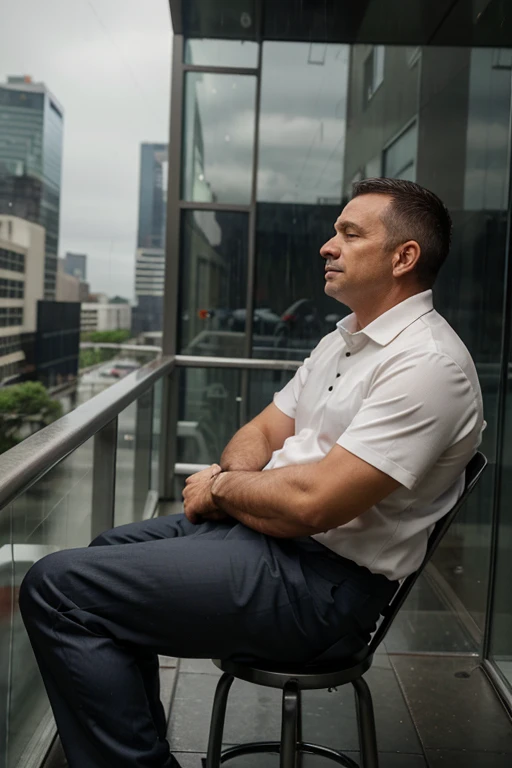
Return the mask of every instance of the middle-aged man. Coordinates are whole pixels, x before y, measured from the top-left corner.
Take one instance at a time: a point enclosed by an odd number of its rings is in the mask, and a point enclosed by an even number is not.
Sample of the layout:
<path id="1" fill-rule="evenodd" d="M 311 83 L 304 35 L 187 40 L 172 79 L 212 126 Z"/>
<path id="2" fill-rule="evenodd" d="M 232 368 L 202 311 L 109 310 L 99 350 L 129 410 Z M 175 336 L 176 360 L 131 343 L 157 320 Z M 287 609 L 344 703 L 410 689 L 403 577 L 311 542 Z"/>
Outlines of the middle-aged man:
<path id="1" fill-rule="evenodd" d="M 377 178 L 355 184 L 353 197 L 336 221 L 334 235 L 319 251 L 325 263 L 325 292 L 353 310 L 319 344 L 270 406 L 235 434 L 217 464 L 188 478 L 184 494 L 184 514 L 123 526 L 100 535 L 89 548 L 63 551 L 45 557 L 34 565 L 21 586 L 20 606 L 46 686 L 70 768 L 168 767 L 174 764 L 165 735 L 165 716 L 159 699 L 158 652 L 180 657 L 213 657 L 306 662 L 341 656 L 364 646 L 399 580 L 420 566 L 432 525 L 453 505 L 463 490 L 465 466 L 479 445 L 483 423 L 481 394 L 474 364 L 462 341 L 432 306 L 431 286 L 449 250 L 451 221 L 445 206 L 434 194 L 410 182 Z"/>

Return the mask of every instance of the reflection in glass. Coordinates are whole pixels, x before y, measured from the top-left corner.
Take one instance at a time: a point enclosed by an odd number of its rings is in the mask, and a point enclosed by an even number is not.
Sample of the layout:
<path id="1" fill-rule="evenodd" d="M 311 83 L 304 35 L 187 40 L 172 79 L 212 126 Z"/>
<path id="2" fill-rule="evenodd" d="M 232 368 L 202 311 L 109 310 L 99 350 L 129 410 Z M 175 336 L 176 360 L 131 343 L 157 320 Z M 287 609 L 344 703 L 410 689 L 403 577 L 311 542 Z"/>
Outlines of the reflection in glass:
<path id="1" fill-rule="evenodd" d="M 177 456 L 177 462 L 200 464 L 209 464 L 219 461 L 222 451 L 240 425 L 240 371 L 233 369 L 194 368 L 180 370 L 179 395 L 179 410 Z"/>
<path id="2" fill-rule="evenodd" d="M 324 265 L 318 250 L 334 233 L 333 226 L 340 212 L 340 205 L 323 205 L 259 203 L 257 207 L 255 318 L 253 329 L 253 356 L 270 359 L 304 359 L 324 335 L 334 329 L 336 324 L 349 311 L 345 306 L 324 294 L 325 278 Z"/>
<path id="3" fill-rule="evenodd" d="M 249 390 L 248 421 L 256 416 L 273 401 L 274 394 L 282 389 L 291 378 L 293 378 L 295 371 L 251 370 L 249 373 Z"/>
<path id="4" fill-rule="evenodd" d="M 153 408 L 152 431 L 151 458 L 151 469 L 150 488 L 157 491 L 159 487 L 159 468 L 160 446 L 161 417 L 163 386 L 163 377 L 155 383 L 153 390 Z"/>
<path id="5" fill-rule="evenodd" d="M 184 118 L 184 148 L 182 190 L 182 198 L 189 201 L 249 204 L 251 196 L 255 111 L 256 77 L 252 76 L 188 72 L 185 81 Z"/>
<path id="6" fill-rule="evenodd" d="M 184 60 L 186 64 L 248 68 L 257 66 L 258 54 L 258 44 L 245 40 L 210 39 L 188 39 L 185 44 Z"/>
<path id="7" fill-rule="evenodd" d="M 134 495 L 134 483 L 137 439 L 136 431 L 137 403 L 133 402 L 118 415 L 118 433 L 116 463 L 115 496 L 115 525 L 125 524 L 141 518 L 136 507 Z"/>
<path id="8" fill-rule="evenodd" d="M 416 181 L 417 131 L 417 123 L 415 122 L 400 135 L 395 141 L 386 148 L 383 154 L 383 176 L 390 178 L 398 178 L 410 181 Z M 368 163 L 365 168 L 368 170 Z M 370 173 L 366 174 L 370 177 Z"/>
<path id="9" fill-rule="evenodd" d="M 91 537 L 93 437 L 91 438 L 15 500 L 12 506 L 12 535 L 14 558 L 14 585 L 17 592 L 25 574 L 32 564 L 47 554 L 62 549 L 88 545 Z M 35 659 L 19 613 L 16 599 L 14 603 L 10 705 L 9 715 L 8 766 L 26 765 L 23 753 L 32 738 L 38 739 L 39 729 L 44 728 L 44 719 L 49 710 L 49 704 Z"/>
<path id="10" fill-rule="evenodd" d="M 259 202 L 304 203 L 319 205 L 341 201 L 349 47 L 345 45 L 265 42 L 263 48 L 258 185 L 257 197 Z"/>
<path id="11" fill-rule="evenodd" d="M 182 215 L 182 249 L 180 274 L 179 349 L 183 354 L 239 357 L 244 355 L 245 325 L 245 309 L 247 285 L 247 263 L 248 215 L 243 213 L 200 211 L 184 211 Z"/>

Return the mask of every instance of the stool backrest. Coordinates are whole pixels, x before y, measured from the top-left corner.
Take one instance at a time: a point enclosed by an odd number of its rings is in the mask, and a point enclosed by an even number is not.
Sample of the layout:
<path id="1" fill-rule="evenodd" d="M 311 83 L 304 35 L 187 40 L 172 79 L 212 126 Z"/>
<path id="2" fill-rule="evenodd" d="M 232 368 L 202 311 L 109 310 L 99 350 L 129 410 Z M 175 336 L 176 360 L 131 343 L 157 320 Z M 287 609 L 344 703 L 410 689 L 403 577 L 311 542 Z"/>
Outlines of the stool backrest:
<path id="1" fill-rule="evenodd" d="M 419 569 L 404 580 L 396 592 L 392 600 L 383 611 L 383 619 L 379 625 L 369 645 L 369 652 L 374 653 L 386 635 L 396 615 L 408 596 L 419 576 L 431 558 L 435 550 L 460 509 L 464 504 L 480 478 L 487 464 L 487 460 L 482 453 L 477 452 L 467 465 L 465 479 L 465 487 L 463 493 L 452 509 L 442 518 L 436 524 L 429 538 L 427 549 L 424 559 Z"/>

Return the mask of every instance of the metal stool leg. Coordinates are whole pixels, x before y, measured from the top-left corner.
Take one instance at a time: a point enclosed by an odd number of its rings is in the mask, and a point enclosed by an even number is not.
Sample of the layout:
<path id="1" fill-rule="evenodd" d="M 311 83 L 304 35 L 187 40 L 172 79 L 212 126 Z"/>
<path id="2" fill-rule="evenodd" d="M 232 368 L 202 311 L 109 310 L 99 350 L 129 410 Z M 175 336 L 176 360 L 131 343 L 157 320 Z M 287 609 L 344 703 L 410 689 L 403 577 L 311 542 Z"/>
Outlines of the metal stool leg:
<path id="1" fill-rule="evenodd" d="M 297 683 L 293 681 L 288 681 L 283 687 L 281 741 L 280 758 L 280 768 L 296 768 L 297 758 L 297 742 L 299 710 L 299 691 Z"/>
<path id="2" fill-rule="evenodd" d="M 297 747 L 296 764 L 296 768 L 301 768 L 303 761 L 301 748 L 302 744 L 302 692 L 299 686 L 297 689 L 297 720 L 296 739 Z"/>
<path id="3" fill-rule="evenodd" d="M 229 691 L 234 679 L 230 674 L 224 673 L 220 679 L 216 689 L 212 712 L 207 755 L 206 760 L 206 768 L 220 768 L 220 762 L 225 716 Z"/>
<path id="4" fill-rule="evenodd" d="M 359 736 L 361 755 L 361 768 L 379 768 L 378 754 L 374 713 L 372 699 L 369 687 L 364 679 L 361 677 L 353 681 L 353 685 L 355 689 L 356 707 Z"/>

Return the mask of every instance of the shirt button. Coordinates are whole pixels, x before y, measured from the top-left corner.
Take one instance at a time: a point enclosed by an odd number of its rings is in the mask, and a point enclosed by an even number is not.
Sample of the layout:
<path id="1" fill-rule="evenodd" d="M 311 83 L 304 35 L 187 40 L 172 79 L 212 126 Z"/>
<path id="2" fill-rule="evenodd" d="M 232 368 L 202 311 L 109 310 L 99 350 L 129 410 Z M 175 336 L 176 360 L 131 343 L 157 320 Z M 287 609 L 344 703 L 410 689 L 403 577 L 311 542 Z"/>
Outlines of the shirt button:
<path id="1" fill-rule="evenodd" d="M 340 377 L 341 375 L 342 374 L 338 373 L 336 374 L 336 378 Z"/>
<path id="2" fill-rule="evenodd" d="M 347 352 L 345 353 L 346 357 L 352 356 L 351 355 L 351 353 L 349 352 Z"/>
<path id="3" fill-rule="evenodd" d="M 328 389 L 328 391 L 332 391 L 333 390 L 333 386 L 330 386 Z"/>

